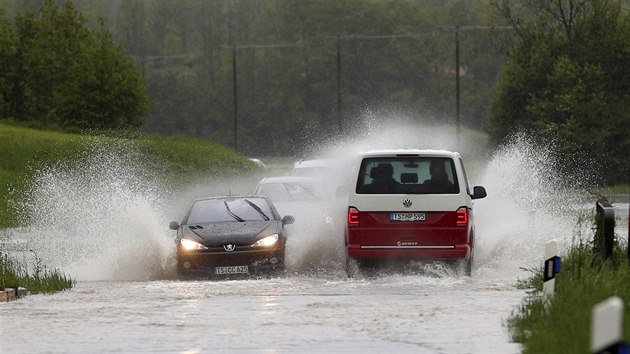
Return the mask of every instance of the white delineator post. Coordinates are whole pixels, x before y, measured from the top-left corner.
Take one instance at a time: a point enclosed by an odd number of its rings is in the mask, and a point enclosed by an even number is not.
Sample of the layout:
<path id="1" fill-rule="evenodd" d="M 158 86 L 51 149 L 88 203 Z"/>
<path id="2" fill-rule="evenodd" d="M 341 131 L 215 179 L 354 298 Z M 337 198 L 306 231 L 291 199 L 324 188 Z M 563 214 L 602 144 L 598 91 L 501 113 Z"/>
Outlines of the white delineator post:
<path id="1" fill-rule="evenodd" d="M 617 354 L 628 353 L 628 345 L 622 341 L 623 312 L 624 306 L 623 301 L 617 296 L 613 296 L 595 306 L 592 311 L 591 338 L 590 349 L 593 354 Z"/>
<path id="2" fill-rule="evenodd" d="M 560 272 L 560 259 L 557 254 L 558 253 L 557 240 L 552 240 L 547 243 L 545 247 L 545 255 L 544 270 L 543 281 L 544 279 L 543 288 L 543 300 L 546 305 L 553 297 L 555 289 L 555 275 Z"/>

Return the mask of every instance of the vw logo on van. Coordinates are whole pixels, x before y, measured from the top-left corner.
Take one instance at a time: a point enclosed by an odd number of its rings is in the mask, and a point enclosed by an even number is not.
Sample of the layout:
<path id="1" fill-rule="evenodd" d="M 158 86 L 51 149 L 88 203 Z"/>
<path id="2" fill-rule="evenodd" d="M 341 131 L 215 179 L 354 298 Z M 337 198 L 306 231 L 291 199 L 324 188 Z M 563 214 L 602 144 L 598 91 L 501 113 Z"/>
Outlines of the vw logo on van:
<path id="1" fill-rule="evenodd" d="M 411 200 L 407 199 L 406 198 L 403 202 L 403 206 L 407 208 L 411 207 L 413 203 L 412 202 Z"/>

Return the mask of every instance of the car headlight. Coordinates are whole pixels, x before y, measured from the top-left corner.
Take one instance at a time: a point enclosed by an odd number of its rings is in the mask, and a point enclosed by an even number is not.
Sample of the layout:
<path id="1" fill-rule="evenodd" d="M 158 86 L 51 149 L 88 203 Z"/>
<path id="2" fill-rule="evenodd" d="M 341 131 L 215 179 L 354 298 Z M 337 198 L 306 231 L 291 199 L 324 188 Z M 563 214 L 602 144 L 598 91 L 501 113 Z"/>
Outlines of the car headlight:
<path id="1" fill-rule="evenodd" d="M 279 238 L 279 234 L 274 234 L 267 236 L 259 240 L 250 247 L 268 247 L 273 245 L 277 242 Z"/>
<path id="2" fill-rule="evenodd" d="M 185 239 L 180 239 L 180 243 L 183 249 L 188 250 L 203 250 L 207 249 L 207 247 L 195 241 L 183 238 Z"/>

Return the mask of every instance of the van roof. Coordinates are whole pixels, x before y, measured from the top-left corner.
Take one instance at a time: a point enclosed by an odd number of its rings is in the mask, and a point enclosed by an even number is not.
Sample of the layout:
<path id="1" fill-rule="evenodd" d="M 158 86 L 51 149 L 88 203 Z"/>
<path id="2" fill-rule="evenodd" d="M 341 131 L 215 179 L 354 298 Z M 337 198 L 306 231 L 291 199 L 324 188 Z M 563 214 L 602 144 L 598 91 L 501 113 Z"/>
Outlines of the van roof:
<path id="1" fill-rule="evenodd" d="M 444 157 L 459 158 L 460 154 L 456 152 L 444 150 L 420 149 L 390 149 L 386 150 L 375 150 L 367 151 L 361 154 L 362 157 L 394 156 L 401 155 L 414 155 L 423 156 L 440 157 Z"/>

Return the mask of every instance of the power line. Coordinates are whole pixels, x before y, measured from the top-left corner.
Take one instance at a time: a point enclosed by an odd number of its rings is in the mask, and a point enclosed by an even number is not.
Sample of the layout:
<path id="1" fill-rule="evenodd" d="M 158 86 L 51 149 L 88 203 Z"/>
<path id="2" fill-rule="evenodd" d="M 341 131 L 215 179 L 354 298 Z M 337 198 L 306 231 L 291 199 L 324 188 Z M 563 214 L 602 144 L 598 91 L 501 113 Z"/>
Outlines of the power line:
<path id="1" fill-rule="evenodd" d="M 318 43 L 321 43 L 321 39 L 346 41 L 359 40 L 377 40 L 400 39 L 411 39 L 438 33 L 444 33 L 469 31 L 506 30 L 512 30 L 513 26 L 491 26 L 475 25 L 473 26 L 450 26 L 430 28 L 420 32 L 410 33 L 386 34 L 367 35 L 363 34 L 339 35 L 322 35 L 300 40 L 297 42 L 277 43 L 259 44 L 254 43 L 250 44 L 217 45 L 216 48 L 232 50 L 261 49 L 282 49 L 301 48 Z M 129 56 L 135 59 L 153 60 L 168 59 L 185 59 L 202 57 L 204 55 L 198 54 L 153 55 L 146 56 L 132 55 Z"/>

